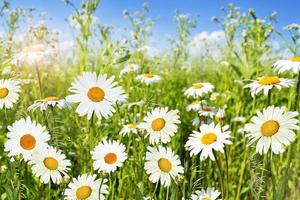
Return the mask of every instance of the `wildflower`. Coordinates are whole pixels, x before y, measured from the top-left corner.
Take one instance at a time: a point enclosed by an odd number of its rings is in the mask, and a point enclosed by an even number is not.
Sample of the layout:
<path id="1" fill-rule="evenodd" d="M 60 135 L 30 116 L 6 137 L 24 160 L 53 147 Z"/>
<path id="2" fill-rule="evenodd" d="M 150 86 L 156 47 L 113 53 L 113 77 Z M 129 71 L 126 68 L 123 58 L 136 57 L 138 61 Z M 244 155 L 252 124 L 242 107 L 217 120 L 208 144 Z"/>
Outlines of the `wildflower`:
<path id="1" fill-rule="evenodd" d="M 105 199 L 105 194 L 109 193 L 108 192 L 107 179 L 96 179 L 96 175 L 93 175 L 83 174 L 76 178 L 73 178 L 71 182 L 68 184 L 68 188 L 67 189 L 66 188 L 64 193 L 65 197 L 66 200 L 72 200 L 78 199 L 82 200 L 85 199 L 92 200 Z M 101 191 L 100 189 L 101 186 Z"/>
<path id="2" fill-rule="evenodd" d="M 104 171 L 102 172 L 108 173 L 113 172 L 117 170 L 117 167 L 121 167 L 126 159 L 128 158 L 127 156 L 126 149 L 125 145 L 120 143 L 116 140 L 110 141 L 105 139 L 97 145 L 91 153 L 94 161 L 93 165 L 94 169 L 95 170 Z"/>
<path id="3" fill-rule="evenodd" d="M 208 83 L 198 82 L 199 83 L 194 83 L 192 87 L 188 88 L 184 93 L 187 97 L 191 97 L 195 98 L 198 97 L 202 97 L 203 95 L 213 91 L 214 87 L 212 84 Z"/>
<path id="4" fill-rule="evenodd" d="M 147 74 L 138 75 L 136 79 L 141 81 L 143 83 L 147 85 L 150 85 L 157 82 L 161 80 L 161 77 L 157 75 L 149 73 L 145 73 Z"/>
<path id="5" fill-rule="evenodd" d="M 274 87 L 275 87 L 280 90 L 283 87 L 290 87 L 294 85 L 294 81 L 290 79 L 280 78 L 276 76 L 263 76 L 265 77 L 261 77 L 251 83 L 246 85 L 245 88 L 250 88 L 251 92 L 251 96 L 253 97 L 263 90 L 265 95 L 268 95 L 269 91 L 270 90 Z"/>
<path id="6" fill-rule="evenodd" d="M 282 73 L 288 71 L 292 72 L 297 74 L 298 73 L 300 72 L 300 56 L 295 56 L 287 60 L 278 60 L 273 66 L 278 73 Z"/>
<path id="7" fill-rule="evenodd" d="M 173 137 L 178 128 L 177 124 L 179 124 L 180 123 L 178 114 L 178 110 L 170 110 L 169 112 L 168 108 L 156 108 L 149 112 L 148 112 L 146 117 L 144 118 L 144 122 L 142 122 L 139 126 L 147 131 L 147 136 L 149 136 L 150 140 L 150 144 L 157 144 L 161 141 L 162 143 L 166 143 L 170 142 L 172 135 Z"/>
<path id="8" fill-rule="evenodd" d="M 229 126 L 227 126 L 221 127 L 220 124 L 214 125 L 216 124 L 212 123 L 208 125 L 204 124 L 200 126 L 200 132 L 196 131 L 193 131 L 193 134 L 191 134 L 185 146 L 189 151 L 190 149 L 190 155 L 196 155 L 200 153 L 200 160 L 204 160 L 209 156 L 211 160 L 215 160 L 213 150 L 218 151 L 224 153 L 224 144 L 229 144 L 233 143 L 229 140 L 231 137 L 229 129 Z"/>
<path id="9" fill-rule="evenodd" d="M 290 145 L 288 144 L 295 139 L 295 134 L 292 130 L 298 130 L 299 128 L 298 123 L 298 119 L 295 117 L 298 116 L 298 112 L 284 112 L 286 108 L 282 107 L 269 106 L 269 107 L 263 109 L 262 112 L 260 111 L 257 112 L 257 116 L 251 118 L 252 123 L 246 124 L 245 131 L 250 132 L 246 136 L 250 138 L 249 145 L 253 143 L 258 140 L 256 147 L 256 151 L 260 154 L 266 154 L 269 149 L 276 154 L 282 153 L 284 150 L 284 146 Z"/>
<path id="10" fill-rule="evenodd" d="M 19 98 L 20 88 L 20 82 L 19 80 L 7 79 L 0 79 L 0 109 L 6 108 L 8 109 L 13 107 L 13 104 L 17 102 Z"/>
<path id="11" fill-rule="evenodd" d="M 58 97 L 54 96 L 50 96 L 43 99 L 37 100 L 30 106 L 28 108 L 29 111 L 35 111 L 39 107 L 41 112 L 47 110 L 48 107 L 52 107 L 53 108 L 57 106 L 60 110 L 61 109 L 65 107 L 70 107 L 70 105 L 65 99 L 61 99 Z"/>
<path id="12" fill-rule="evenodd" d="M 32 157 L 30 159 L 29 164 L 32 165 L 32 171 L 36 176 L 40 177 L 41 182 L 45 183 L 45 184 L 49 183 L 51 178 L 53 183 L 59 184 L 62 180 L 62 174 L 66 176 L 66 173 L 69 169 L 69 167 L 71 164 L 69 160 L 66 160 L 66 155 L 62 154 L 61 150 L 57 150 L 56 148 L 50 146 L 45 148 L 37 150 L 32 153 Z"/>
<path id="13" fill-rule="evenodd" d="M 149 180 L 154 183 L 156 183 L 160 181 L 162 185 L 166 187 L 170 185 L 171 183 L 171 179 L 175 179 L 180 173 L 183 173 L 183 167 L 182 167 L 178 156 L 174 154 L 174 153 L 170 148 L 166 148 L 161 146 L 157 147 L 148 147 L 147 149 L 145 167 L 146 172 L 149 176 Z"/>
<path id="14" fill-rule="evenodd" d="M 115 111 L 113 105 L 118 101 L 123 101 L 126 97 L 124 93 L 123 89 L 114 82 L 114 77 L 107 78 L 107 74 L 97 76 L 95 72 L 87 72 L 77 78 L 72 84 L 70 91 L 75 94 L 66 97 L 66 101 L 73 103 L 80 103 L 76 110 L 80 117 L 81 116 L 87 115 L 88 119 L 91 119 L 93 112 L 100 119 L 103 117 L 107 119 L 112 116 Z"/>
<path id="15" fill-rule="evenodd" d="M 29 116 L 25 119 L 23 118 L 13 123 L 12 126 L 8 126 L 9 133 L 8 131 L 7 135 L 8 139 L 5 144 L 5 151 L 9 153 L 7 154 L 11 157 L 14 156 L 21 153 L 25 161 L 29 160 L 31 157 L 32 153 L 34 150 L 42 148 L 48 146 L 47 142 L 50 140 L 50 136 L 46 130 L 47 129 L 34 121 L 33 122 Z"/>
<path id="16" fill-rule="evenodd" d="M 204 189 L 198 190 L 191 196 L 191 200 L 217 200 L 217 199 L 220 195 L 221 193 L 217 190 L 214 188 L 207 188 L 206 190 Z"/>

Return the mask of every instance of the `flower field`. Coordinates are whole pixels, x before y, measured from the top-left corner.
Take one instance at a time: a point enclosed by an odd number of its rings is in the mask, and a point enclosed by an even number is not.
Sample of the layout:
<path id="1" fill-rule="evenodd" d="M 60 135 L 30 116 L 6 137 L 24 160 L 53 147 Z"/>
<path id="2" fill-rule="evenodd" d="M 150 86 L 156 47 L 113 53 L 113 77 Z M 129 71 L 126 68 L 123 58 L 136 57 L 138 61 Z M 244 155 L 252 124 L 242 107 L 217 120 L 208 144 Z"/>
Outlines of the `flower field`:
<path id="1" fill-rule="evenodd" d="M 152 19 L 149 15 L 151 8 L 146 3 L 136 12 L 124 11 L 123 15 L 129 24 L 124 31 L 130 34 L 119 37 L 115 27 L 103 23 L 96 18 L 96 11 L 102 2 L 95 0 L 84 1 L 80 4 L 65 0 L 65 6 L 74 11 L 67 20 L 73 35 L 72 48 L 64 49 L 65 42 L 60 38 L 60 32 L 45 25 L 48 17 L 30 8 L 13 8 L 8 1 L 3 1 L 0 8 L 1 29 L 0 42 L 0 200 L 42 200 L 59 199 L 76 200 L 121 199 L 190 200 L 289 199 L 300 199 L 300 133 L 299 129 L 300 89 L 300 24 L 290 24 L 279 30 L 275 29 L 276 13 L 259 17 L 253 9 L 243 12 L 231 3 L 222 9 L 222 15 L 212 18 L 212 23 L 218 24 L 222 30 L 223 42 L 216 44 L 204 39 L 200 41 L 202 52 L 196 54 L 190 53 L 197 48 L 192 33 L 202 18 L 176 11 L 173 22 L 177 32 L 158 54 L 151 47 L 153 28 L 159 19 Z M 277 49 L 274 41 L 281 46 Z"/>

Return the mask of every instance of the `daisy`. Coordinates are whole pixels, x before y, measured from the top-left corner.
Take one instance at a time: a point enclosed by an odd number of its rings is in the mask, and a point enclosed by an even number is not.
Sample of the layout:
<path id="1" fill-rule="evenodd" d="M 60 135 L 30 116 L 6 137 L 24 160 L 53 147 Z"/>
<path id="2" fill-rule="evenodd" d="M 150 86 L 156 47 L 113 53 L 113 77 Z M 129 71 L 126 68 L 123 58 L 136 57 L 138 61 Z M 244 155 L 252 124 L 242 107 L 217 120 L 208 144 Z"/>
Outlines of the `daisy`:
<path id="1" fill-rule="evenodd" d="M 30 158 L 33 151 L 37 149 L 42 149 L 49 145 L 46 143 L 50 140 L 50 136 L 46 130 L 46 128 L 42 126 L 35 121 L 31 121 L 30 116 L 25 119 L 23 118 L 13 123 L 12 126 L 8 126 L 9 133 L 8 131 L 7 135 L 8 139 L 5 144 L 5 151 L 9 153 L 7 154 L 11 157 L 20 154 L 22 154 L 23 157 L 26 162 L 29 158 Z"/>
<path id="2" fill-rule="evenodd" d="M 149 73 L 145 73 L 147 74 L 138 75 L 136 79 L 141 81 L 143 83 L 147 85 L 150 85 L 157 82 L 161 80 L 161 77 L 160 76 Z"/>
<path id="3" fill-rule="evenodd" d="M 162 185 L 166 187 L 170 185 L 171 183 L 171 179 L 175 179 L 177 175 L 178 175 L 184 171 L 179 158 L 170 148 L 166 148 L 161 146 L 157 147 L 148 147 L 147 149 L 145 167 L 146 172 L 149 176 L 149 180 L 153 183 L 158 183 L 156 182 L 160 181 Z"/>
<path id="4" fill-rule="evenodd" d="M 188 88 L 184 93 L 187 97 L 191 97 L 195 98 L 198 97 L 202 97 L 204 95 L 213 91 L 214 87 L 211 83 L 207 83 L 199 82 L 198 83 L 194 83 L 192 87 Z"/>
<path id="5" fill-rule="evenodd" d="M 104 200 L 105 198 L 105 194 L 109 193 L 108 192 L 107 179 L 96 179 L 96 175 L 94 175 L 82 174 L 82 175 L 72 179 L 72 181 L 68 184 L 68 188 L 67 189 L 66 188 L 64 193 L 65 197 L 64 199 L 69 200 Z M 100 186 L 101 188 L 100 192 L 99 193 Z"/>
<path id="6" fill-rule="evenodd" d="M 298 112 L 285 112 L 285 107 L 278 107 L 270 106 L 263 109 L 262 112 L 260 111 L 257 112 L 257 116 L 251 118 L 252 123 L 246 124 L 245 131 L 250 132 L 246 136 L 250 138 L 249 145 L 253 143 L 258 140 L 256 147 L 256 151 L 260 154 L 266 154 L 269 149 L 276 154 L 282 153 L 284 150 L 284 146 L 290 145 L 288 144 L 295 139 L 295 134 L 293 130 L 299 130 L 298 122 L 299 122 L 296 116 L 298 116 Z"/>
<path id="7" fill-rule="evenodd" d="M 169 112 L 167 107 L 165 108 L 156 108 L 151 111 L 146 114 L 148 115 L 144 118 L 144 122 L 140 124 L 140 128 L 146 129 L 147 133 L 147 137 L 149 134 L 150 143 L 153 144 L 157 144 L 161 141 L 162 143 L 166 143 L 170 142 L 172 136 L 176 133 L 178 128 L 177 124 L 181 123 L 180 122 L 179 119 L 178 110 L 170 110 Z"/>
<path id="8" fill-rule="evenodd" d="M 206 190 L 204 189 L 198 190 L 191 196 L 191 200 L 217 200 L 221 193 L 213 187 L 214 188 L 207 188 Z"/>
<path id="9" fill-rule="evenodd" d="M 199 115 L 204 117 L 208 117 L 212 119 L 213 119 L 213 118 L 216 114 L 217 113 L 217 109 L 215 107 L 207 106 L 202 106 L 204 107 L 199 110 Z"/>
<path id="10" fill-rule="evenodd" d="M 28 110 L 33 112 L 34 111 L 39 107 L 41 112 L 47 110 L 48 107 L 52 107 L 53 108 L 57 106 L 60 110 L 61 109 L 65 107 L 70 107 L 70 105 L 65 99 L 61 99 L 58 97 L 54 96 L 50 96 L 40 100 L 36 100 L 32 105 L 28 107 Z"/>
<path id="11" fill-rule="evenodd" d="M 216 125 L 212 122 L 210 125 L 204 124 L 200 126 L 200 132 L 194 131 L 193 132 L 189 137 L 187 142 L 184 146 L 190 151 L 190 155 L 196 155 L 200 153 L 200 160 L 203 160 L 210 156 L 210 159 L 214 161 L 215 159 L 213 151 L 219 151 L 223 153 L 224 153 L 224 144 L 231 144 L 233 143 L 229 140 L 231 137 L 229 129 L 229 126 L 220 127 L 220 123 Z"/>
<path id="12" fill-rule="evenodd" d="M 39 44 L 32 44 L 34 45 L 24 47 L 20 52 L 14 55 L 12 60 L 12 64 L 18 66 L 34 66 L 38 64 L 39 65 L 43 64 L 43 65 L 51 63 L 51 62 L 54 58 L 56 54 L 56 49 L 49 45 Z"/>
<path id="13" fill-rule="evenodd" d="M 57 150 L 56 148 L 49 146 L 49 147 L 42 149 L 37 150 L 32 153 L 32 157 L 30 159 L 29 164 L 32 165 L 32 172 L 38 177 L 40 177 L 41 182 L 45 183 L 45 184 L 49 183 L 50 179 L 51 179 L 53 183 L 59 184 L 62 180 L 62 174 L 66 176 L 66 173 L 69 169 L 69 167 L 71 164 L 69 160 L 66 160 L 66 155 L 62 154 L 61 150 Z"/>
<path id="14" fill-rule="evenodd" d="M 297 56 L 293 57 L 289 60 L 279 60 L 273 65 L 276 71 L 277 69 L 278 71 L 278 73 L 282 73 L 286 71 L 290 71 L 294 73 L 299 73 L 300 71 L 300 56 Z"/>
<path id="15" fill-rule="evenodd" d="M 6 108 L 8 109 L 13 107 L 13 104 L 17 102 L 19 98 L 20 88 L 20 82 L 19 80 L 7 79 L 0 79 L 0 109 Z"/>
<path id="16" fill-rule="evenodd" d="M 91 119 L 93 112 L 100 119 L 103 117 L 107 119 L 112 116 L 115 111 L 113 105 L 118 101 L 124 101 L 125 97 L 123 89 L 114 82 L 114 77 L 108 78 L 106 74 L 97 76 L 95 72 L 86 72 L 77 78 L 72 84 L 70 91 L 76 94 L 65 97 L 67 101 L 73 103 L 80 103 L 76 110 L 80 117 L 81 116 L 87 115 L 88 119 Z"/>
<path id="17" fill-rule="evenodd" d="M 190 105 L 187 106 L 186 110 L 189 111 L 193 110 L 194 111 L 198 111 L 200 110 L 202 106 L 207 104 L 205 100 L 197 100 L 193 101 Z"/>
<path id="18" fill-rule="evenodd" d="M 139 68 L 139 65 L 135 64 L 128 64 L 124 67 L 125 68 L 120 71 L 120 76 L 124 76 L 122 75 L 133 72 L 138 72 Z"/>
<path id="19" fill-rule="evenodd" d="M 290 79 L 280 78 L 276 76 L 263 76 L 265 77 L 261 77 L 251 83 L 243 87 L 246 88 L 250 88 L 251 92 L 251 96 L 253 97 L 263 90 L 265 95 L 268 95 L 269 90 L 270 90 L 274 87 L 275 87 L 280 90 L 281 90 L 282 87 L 290 87 L 294 85 L 294 81 Z"/>
<path id="20" fill-rule="evenodd" d="M 108 173 L 113 172 L 117 170 L 117 167 L 121 167 L 126 159 L 128 158 L 127 156 L 126 149 L 125 145 L 116 140 L 110 141 L 105 139 L 97 145 L 91 153 L 94 161 L 93 165 L 94 169 L 94 170 L 103 171 Z"/>
<path id="21" fill-rule="evenodd" d="M 131 133 L 136 134 L 137 134 L 138 130 L 138 125 L 134 123 L 130 124 L 128 124 L 124 125 L 119 134 L 124 136 Z"/>

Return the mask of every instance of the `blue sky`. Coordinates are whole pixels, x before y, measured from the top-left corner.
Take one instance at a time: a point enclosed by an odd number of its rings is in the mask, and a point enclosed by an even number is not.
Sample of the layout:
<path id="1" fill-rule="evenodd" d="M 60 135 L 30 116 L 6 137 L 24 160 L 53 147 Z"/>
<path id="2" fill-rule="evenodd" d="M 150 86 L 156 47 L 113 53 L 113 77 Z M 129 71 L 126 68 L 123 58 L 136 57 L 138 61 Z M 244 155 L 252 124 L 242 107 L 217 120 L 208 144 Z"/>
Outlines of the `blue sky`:
<path id="1" fill-rule="evenodd" d="M 154 18 L 158 16 L 161 18 L 156 24 L 154 31 L 154 36 L 159 37 L 175 34 L 176 30 L 173 18 L 176 9 L 183 13 L 189 13 L 195 15 L 199 15 L 200 19 L 197 27 L 194 31 L 193 34 L 204 31 L 210 32 L 221 29 L 218 25 L 214 24 L 210 20 L 212 16 L 219 16 L 222 14 L 220 8 L 230 3 L 240 7 L 242 11 L 246 11 L 250 8 L 254 8 L 260 18 L 270 15 L 273 11 L 277 11 L 278 13 L 277 17 L 279 22 L 276 24 L 276 28 L 282 31 L 282 27 L 288 24 L 295 23 L 300 23 L 299 0 L 249 0 L 239 1 L 235 0 L 231 1 L 221 0 L 148 0 L 150 7 L 150 17 Z M 66 33 L 70 31 L 67 22 L 64 20 L 73 12 L 71 8 L 65 6 L 63 0 L 10 0 L 12 7 L 31 7 L 36 8 L 38 12 L 46 11 L 52 19 L 48 24 L 52 27 L 59 29 Z M 125 26 L 129 23 L 122 17 L 122 12 L 125 8 L 131 12 L 136 10 L 140 10 L 144 1 L 140 0 L 102 0 L 102 1 L 96 15 L 103 23 L 118 26 Z M 78 0 L 72 0 L 75 4 L 79 5 L 80 1 Z"/>

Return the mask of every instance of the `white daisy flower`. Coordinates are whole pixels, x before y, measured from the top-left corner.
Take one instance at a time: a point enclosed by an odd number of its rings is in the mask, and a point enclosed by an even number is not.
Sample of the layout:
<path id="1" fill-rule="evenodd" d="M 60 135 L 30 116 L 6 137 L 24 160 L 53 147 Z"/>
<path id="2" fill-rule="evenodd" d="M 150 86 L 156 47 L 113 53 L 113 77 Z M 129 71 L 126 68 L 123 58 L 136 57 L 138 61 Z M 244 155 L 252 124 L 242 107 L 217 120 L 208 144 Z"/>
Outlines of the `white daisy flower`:
<path id="1" fill-rule="evenodd" d="M 134 123 L 130 124 L 128 124 L 124 125 L 119 134 L 124 136 L 131 133 L 136 134 L 137 134 L 138 130 L 138 125 Z"/>
<path id="2" fill-rule="evenodd" d="M 38 177 L 40 177 L 41 182 L 45 183 L 45 184 L 49 183 L 50 179 L 51 179 L 53 183 L 59 184 L 62 180 L 62 174 L 65 175 L 71 165 L 70 161 L 66 159 L 66 155 L 62 154 L 61 150 L 57 150 L 56 148 L 50 146 L 45 148 L 36 150 L 32 153 L 32 156 L 29 161 L 29 164 L 32 165 L 32 172 Z"/>
<path id="3" fill-rule="evenodd" d="M 96 179 L 96 175 L 94 175 L 82 174 L 82 175 L 72 179 L 72 181 L 68 184 L 68 188 L 67 189 L 66 188 L 64 193 L 65 197 L 64 199 L 69 200 L 104 200 L 105 198 L 105 194 L 109 193 L 108 192 L 107 179 Z M 101 186 L 101 191 L 100 189 Z"/>
<path id="4" fill-rule="evenodd" d="M 128 64 L 124 67 L 125 68 L 120 71 L 120 76 L 123 76 L 125 74 L 134 72 L 138 72 L 139 69 L 139 65 L 135 64 Z"/>
<path id="5" fill-rule="evenodd" d="M 89 120 L 94 112 L 99 119 L 103 117 L 107 119 L 112 116 L 115 111 L 113 105 L 118 101 L 124 101 L 125 97 L 123 89 L 114 82 L 114 76 L 107 78 L 107 74 L 97 76 L 95 72 L 86 72 L 77 78 L 72 84 L 70 91 L 76 94 L 65 97 L 67 101 L 73 103 L 80 103 L 76 110 L 80 117 L 81 116 L 87 115 Z"/>
<path id="6" fill-rule="evenodd" d="M 125 145 L 116 140 L 110 141 L 105 139 L 97 145 L 91 153 L 92 154 L 92 158 L 94 161 L 93 166 L 95 171 L 96 170 L 106 172 L 108 173 L 113 172 L 117 170 L 117 167 L 121 167 L 126 159 L 128 158 L 127 156 L 126 149 Z"/>
<path id="7" fill-rule="evenodd" d="M 264 95 L 268 95 L 269 90 L 270 90 L 274 87 L 275 87 L 280 90 L 281 90 L 282 87 L 290 87 L 294 85 L 294 81 L 290 79 L 280 78 L 276 76 L 263 76 L 265 77 L 261 77 L 251 83 L 244 86 L 244 88 L 250 88 L 251 92 L 251 96 L 253 97 L 259 93 L 260 91 L 264 91 Z"/>
<path id="8" fill-rule="evenodd" d="M 21 51 L 13 56 L 12 63 L 13 65 L 22 67 L 23 66 L 34 66 L 38 64 L 39 66 L 41 65 L 45 65 L 49 64 L 53 60 L 56 55 L 56 50 L 52 46 L 41 44 L 32 44 L 34 45 L 24 47 Z"/>
<path id="9" fill-rule="evenodd" d="M 160 141 L 165 144 L 171 141 L 171 137 L 176 133 L 178 128 L 177 124 L 181 123 L 180 122 L 179 119 L 178 110 L 170 110 L 169 112 L 167 107 L 165 108 L 156 108 L 151 111 L 146 114 L 148 115 L 144 118 L 144 122 L 140 124 L 140 128 L 144 128 L 147 132 L 147 136 L 149 136 L 150 144 L 158 144 Z"/>
<path id="10" fill-rule="evenodd" d="M 210 187 L 205 190 L 205 189 L 198 190 L 192 195 L 191 196 L 191 200 L 217 200 L 221 193 L 213 187 L 214 188 L 210 188 Z"/>
<path id="11" fill-rule="evenodd" d="M 190 105 L 187 106 L 186 110 L 189 111 L 193 110 L 194 111 L 199 111 L 203 105 L 207 105 L 206 101 L 204 100 L 197 100 L 193 101 Z"/>
<path id="12" fill-rule="evenodd" d="M 273 65 L 276 71 L 277 69 L 278 71 L 278 73 L 282 73 L 286 71 L 289 71 L 297 74 L 298 73 L 300 72 L 300 56 L 296 56 L 288 60 L 279 60 Z"/>
<path id="13" fill-rule="evenodd" d="M 161 80 L 161 77 L 160 76 L 149 73 L 145 73 L 147 74 L 142 74 L 137 76 L 136 79 L 147 85 L 150 85 L 157 82 Z"/>
<path id="14" fill-rule="evenodd" d="M 231 137 L 229 129 L 229 126 L 220 127 L 220 123 L 216 125 L 212 122 L 210 125 L 204 124 L 200 126 L 200 132 L 194 131 L 193 132 L 189 137 L 187 142 L 184 146 L 190 151 L 190 155 L 196 155 L 200 153 L 200 160 L 203 160 L 210 156 L 210 159 L 214 161 L 215 159 L 213 151 L 219 151 L 223 153 L 224 153 L 224 144 L 231 144 L 233 143 L 229 140 Z"/>
<path id="15" fill-rule="evenodd" d="M 13 104 L 17 102 L 19 98 L 20 88 L 20 82 L 19 80 L 5 79 L 0 79 L 0 109 L 6 108 L 8 109 L 13 107 Z"/>
<path id="16" fill-rule="evenodd" d="M 197 83 L 194 83 L 192 87 L 188 88 L 184 93 L 187 97 L 194 97 L 192 98 L 200 97 L 204 96 L 204 95 L 213 91 L 214 87 L 211 83 L 201 82 Z"/>
<path id="17" fill-rule="evenodd" d="M 30 116 L 25 119 L 23 118 L 13 123 L 12 126 L 8 126 L 9 133 L 8 131 L 7 135 L 8 139 L 5 144 L 5 151 L 9 153 L 7 154 L 11 157 L 19 154 L 23 154 L 22 155 L 25 161 L 29 160 L 31 157 L 32 152 L 37 149 L 42 149 L 49 145 L 46 143 L 50 140 L 50 136 L 46 130 L 46 128 L 42 126 L 35 121 L 31 121 Z"/>
<path id="18" fill-rule="evenodd" d="M 274 154 L 278 154 L 284 152 L 284 147 L 289 145 L 291 141 L 295 140 L 295 134 L 293 130 L 299 130 L 298 124 L 299 120 L 295 117 L 298 116 L 298 112 L 285 112 L 285 107 L 278 107 L 270 106 L 263 109 L 262 112 L 260 111 L 257 112 L 257 116 L 252 117 L 251 122 L 253 123 L 246 124 L 244 131 L 251 132 L 246 136 L 250 138 L 249 145 L 253 143 L 258 140 L 256 147 L 256 151 L 260 154 L 266 154 L 270 148 Z"/>
<path id="19" fill-rule="evenodd" d="M 147 149 L 145 167 L 146 172 L 149 176 L 149 180 L 153 183 L 158 183 L 156 182 L 160 181 L 162 185 L 166 187 L 170 185 L 171 183 L 171 179 L 175 180 L 175 177 L 181 173 L 183 173 L 184 169 L 181 165 L 180 158 L 176 155 L 174 153 L 170 148 L 166 148 L 161 146 L 158 147 L 148 147 Z"/>
<path id="20" fill-rule="evenodd" d="M 60 109 L 67 107 L 69 108 L 71 104 L 64 99 L 60 99 L 59 97 L 54 96 L 50 96 L 43 99 L 37 100 L 32 105 L 28 107 L 28 110 L 32 112 L 36 110 L 39 107 L 41 112 L 47 110 L 48 107 L 52 107 L 52 108 L 57 106 Z"/>
<path id="21" fill-rule="evenodd" d="M 208 117 L 212 119 L 213 119 L 217 112 L 217 109 L 215 107 L 207 106 L 202 107 L 204 108 L 200 108 L 199 113 L 199 115 L 204 117 Z"/>

